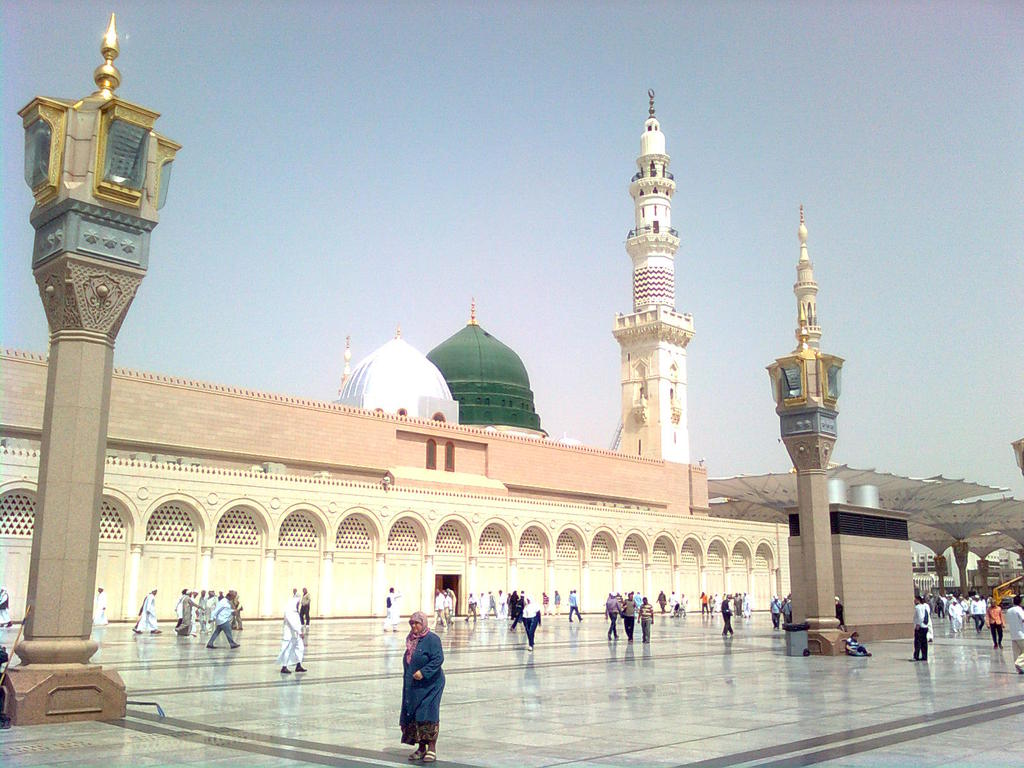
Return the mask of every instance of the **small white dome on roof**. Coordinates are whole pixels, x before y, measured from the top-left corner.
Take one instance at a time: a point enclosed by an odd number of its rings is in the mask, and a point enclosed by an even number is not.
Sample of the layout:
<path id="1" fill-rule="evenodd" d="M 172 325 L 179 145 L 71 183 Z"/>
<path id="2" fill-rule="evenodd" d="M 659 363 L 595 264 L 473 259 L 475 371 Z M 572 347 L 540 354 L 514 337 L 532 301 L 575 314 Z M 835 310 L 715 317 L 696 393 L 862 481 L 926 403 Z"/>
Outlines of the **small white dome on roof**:
<path id="1" fill-rule="evenodd" d="M 454 401 L 443 375 L 425 356 L 401 338 L 396 337 L 381 346 L 358 364 L 341 392 L 340 402 L 369 410 L 381 410 L 386 413 L 432 419 L 437 413 L 442 413 L 447 421 L 453 421 L 450 406 Z"/>

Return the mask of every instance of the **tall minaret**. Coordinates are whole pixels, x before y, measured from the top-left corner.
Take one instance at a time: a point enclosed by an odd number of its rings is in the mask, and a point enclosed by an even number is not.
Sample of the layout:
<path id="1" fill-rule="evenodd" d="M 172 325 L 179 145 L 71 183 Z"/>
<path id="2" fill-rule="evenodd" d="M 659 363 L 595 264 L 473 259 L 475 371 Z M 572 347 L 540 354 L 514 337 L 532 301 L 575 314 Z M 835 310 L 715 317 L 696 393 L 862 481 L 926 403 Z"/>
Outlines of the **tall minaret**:
<path id="1" fill-rule="evenodd" d="M 670 158 L 665 151 L 665 137 L 655 116 L 654 91 L 649 91 L 650 105 L 641 140 L 641 153 L 637 160 L 638 171 L 633 177 L 629 188 L 635 207 L 635 226 L 627 236 L 626 249 L 633 263 L 633 313 L 616 317 L 613 334 L 621 348 L 622 418 L 620 450 L 625 453 L 689 464 L 689 453 L 686 402 L 686 347 L 694 335 L 692 316 L 675 311 L 674 258 L 680 242 L 676 230 L 671 228 L 671 199 L 675 189 L 674 178 L 668 170 Z"/>
<path id="2" fill-rule="evenodd" d="M 800 222 L 798 232 L 800 244 L 800 254 L 797 266 L 797 281 L 794 285 L 793 290 L 797 300 L 797 331 L 806 326 L 808 345 L 818 349 L 821 335 L 821 330 L 818 320 L 816 308 L 816 296 L 818 292 L 818 287 L 813 274 L 813 265 L 808 256 L 807 241 L 807 229 L 805 223 L 803 206 L 800 205 Z"/>

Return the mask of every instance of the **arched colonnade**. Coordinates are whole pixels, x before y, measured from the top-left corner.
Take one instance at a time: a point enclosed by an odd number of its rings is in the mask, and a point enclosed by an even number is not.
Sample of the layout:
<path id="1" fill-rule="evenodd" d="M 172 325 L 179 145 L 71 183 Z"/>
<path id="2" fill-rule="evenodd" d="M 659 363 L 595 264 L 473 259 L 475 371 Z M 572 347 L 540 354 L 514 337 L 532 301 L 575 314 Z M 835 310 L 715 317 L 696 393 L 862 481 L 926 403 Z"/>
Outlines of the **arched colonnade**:
<path id="1" fill-rule="evenodd" d="M 97 582 L 108 594 L 108 615 L 113 619 L 134 617 L 145 594 L 157 587 L 159 614 L 169 619 L 181 588 L 239 590 L 245 617 L 278 616 L 292 587 L 310 588 L 315 616 L 382 616 L 387 590 L 395 586 L 403 595 L 402 612 L 431 608 L 435 584 L 441 581 L 456 588 L 461 614 L 467 595 L 521 589 L 537 597 L 559 591 L 566 611 L 569 591 L 576 588 L 585 610 L 600 610 L 609 591 L 639 591 L 654 599 L 660 591 L 685 593 L 695 608 L 699 593 L 749 592 L 757 609 L 766 608 L 771 594 L 780 591 L 776 548 L 768 541 L 727 540 L 717 535 L 653 533 L 597 526 L 587 530 L 573 523 L 545 525 L 533 520 L 514 525 L 501 516 L 482 520 L 482 509 L 473 509 L 474 522 L 457 513 L 430 520 L 414 509 L 390 513 L 384 518 L 359 505 L 330 516 L 311 503 L 270 510 L 252 499 L 238 498 L 212 505 L 182 494 L 150 499 L 144 505 L 108 487 L 102 502 Z M 35 488 L 14 486 L 0 489 L 0 548 L 4 553 L 1 578 L 9 590 L 16 615 L 23 613 L 35 507 Z"/>

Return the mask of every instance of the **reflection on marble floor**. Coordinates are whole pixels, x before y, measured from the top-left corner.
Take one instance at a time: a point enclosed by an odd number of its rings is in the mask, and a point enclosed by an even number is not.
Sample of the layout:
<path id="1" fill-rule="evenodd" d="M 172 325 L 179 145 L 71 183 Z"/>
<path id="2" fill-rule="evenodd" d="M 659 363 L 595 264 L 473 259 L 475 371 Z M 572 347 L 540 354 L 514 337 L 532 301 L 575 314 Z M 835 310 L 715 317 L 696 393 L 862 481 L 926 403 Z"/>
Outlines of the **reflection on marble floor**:
<path id="1" fill-rule="evenodd" d="M 656 618 L 651 645 L 627 644 L 621 628 L 618 642 L 606 641 L 606 624 L 599 615 L 570 626 L 564 617 L 545 617 L 533 655 L 525 651 L 525 634 L 492 619 L 472 625 L 460 620 L 451 631 L 440 633 L 445 647 L 447 686 L 442 704 L 438 764 L 488 766 L 730 766 L 735 765 L 952 766 L 1024 764 L 1024 677 L 1015 674 L 1009 649 L 993 651 L 988 635 L 937 636 L 928 664 L 910 662 L 912 641 L 874 644 L 872 659 L 786 658 L 782 633 L 772 631 L 767 615 L 736 621 L 736 637 L 724 641 L 718 620 L 710 623 L 692 614 L 687 619 Z M 126 721 L 12 729 L 0 734 L 0 761 L 4 766 L 237 765 L 408 765 L 397 727 L 404 633 L 383 633 L 377 620 L 314 621 L 308 639 L 305 674 L 281 675 L 276 664 L 281 622 L 246 622 L 239 650 L 206 650 L 203 640 L 164 635 L 135 637 L 126 624 L 95 631 L 102 648 L 94 660 L 119 669 L 134 701 L 158 701 L 167 717 L 158 718 L 153 707 L 131 705 Z M 15 631 L 5 631 L 2 642 L 11 643 Z"/>

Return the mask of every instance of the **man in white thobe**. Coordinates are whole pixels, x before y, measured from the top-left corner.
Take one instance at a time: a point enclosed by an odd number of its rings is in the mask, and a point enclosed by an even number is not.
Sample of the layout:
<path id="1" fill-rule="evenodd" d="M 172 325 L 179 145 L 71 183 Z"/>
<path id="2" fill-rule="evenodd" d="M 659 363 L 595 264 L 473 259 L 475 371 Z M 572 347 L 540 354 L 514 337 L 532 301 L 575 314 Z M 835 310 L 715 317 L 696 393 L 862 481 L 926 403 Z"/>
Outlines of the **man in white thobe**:
<path id="1" fill-rule="evenodd" d="M 10 617 L 10 600 L 8 591 L 4 588 L 0 586 L 0 626 L 9 627 L 13 625 Z"/>
<path id="2" fill-rule="evenodd" d="M 294 663 L 296 672 L 308 671 L 301 664 L 304 653 L 304 645 L 299 614 L 300 600 L 297 587 L 292 596 L 286 603 L 284 618 L 281 650 L 277 660 L 281 666 L 281 674 L 291 674 L 287 666 Z"/>
<path id="3" fill-rule="evenodd" d="M 205 602 L 205 609 L 203 615 L 203 632 L 211 632 L 214 626 L 213 615 L 218 603 L 218 597 L 214 594 L 213 590 L 208 590 Z"/>
<path id="4" fill-rule="evenodd" d="M 140 610 L 139 619 L 134 629 L 135 634 L 141 634 L 148 631 L 151 634 L 160 634 L 161 632 L 157 627 L 157 622 L 155 604 L 157 589 L 153 589 L 146 597 Z"/>
<path id="5" fill-rule="evenodd" d="M 107 605 L 107 597 L 103 588 L 99 587 L 94 601 L 93 624 L 97 626 L 103 626 L 108 624 L 108 620 L 106 615 Z"/>
<path id="6" fill-rule="evenodd" d="M 744 619 L 750 619 L 752 614 L 752 609 L 751 602 L 750 598 L 747 593 L 744 593 L 742 599 L 742 614 Z"/>
<path id="7" fill-rule="evenodd" d="M 400 622 L 400 612 L 399 603 L 401 599 L 401 593 L 391 586 L 386 599 L 386 618 L 384 624 L 384 632 L 390 629 L 393 633 L 398 631 L 397 627 Z"/>

